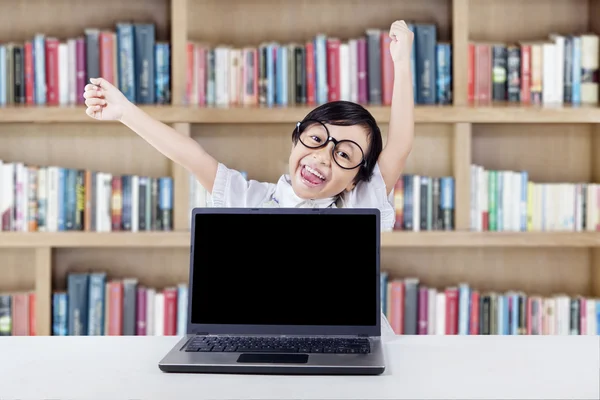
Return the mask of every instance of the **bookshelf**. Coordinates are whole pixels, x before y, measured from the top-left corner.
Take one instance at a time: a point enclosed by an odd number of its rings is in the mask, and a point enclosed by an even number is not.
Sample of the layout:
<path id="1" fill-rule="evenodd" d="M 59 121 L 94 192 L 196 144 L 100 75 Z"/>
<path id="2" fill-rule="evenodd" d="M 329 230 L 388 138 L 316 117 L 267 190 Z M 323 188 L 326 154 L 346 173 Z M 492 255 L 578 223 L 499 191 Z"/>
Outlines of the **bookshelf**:
<path id="1" fill-rule="evenodd" d="M 418 276 L 426 285 L 443 287 L 466 281 L 482 290 L 516 290 L 548 296 L 558 292 L 573 295 L 600 296 L 600 232 L 476 232 L 471 230 L 471 165 L 476 162 L 488 169 L 526 170 L 535 182 L 600 182 L 600 165 L 597 161 L 600 111 L 596 104 L 541 106 L 506 102 L 472 103 L 468 101 L 468 54 L 470 41 L 508 42 L 544 38 L 555 30 L 564 34 L 588 32 L 600 33 L 600 21 L 593 17 L 600 9 L 597 0 L 542 0 L 531 2 L 488 0 L 353 0 L 251 1 L 181 0 L 107 1 L 100 7 L 84 6 L 73 0 L 58 3 L 28 0 L 0 14 L 0 42 L 24 42 L 40 32 L 63 40 L 80 35 L 89 27 L 114 30 L 119 20 L 155 24 L 156 39 L 171 43 L 171 104 L 145 104 L 141 106 L 149 114 L 197 140 L 218 159 L 233 168 L 245 170 L 252 179 L 274 181 L 285 171 L 290 144 L 289 135 L 295 123 L 313 107 L 304 105 L 207 107 L 188 105 L 186 98 L 187 76 L 187 41 L 205 42 L 209 45 L 255 46 L 264 41 L 305 42 L 319 33 L 344 39 L 363 35 L 372 26 L 386 31 L 395 19 L 436 24 L 438 40 L 452 43 L 452 103 L 447 105 L 415 105 L 416 138 L 404 173 L 434 176 L 452 176 L 455 180 L 455 231 L 385 233 L 382 237 L 382 268 L 397 277 Z M 36 334 L 51 334 L 51 292 L 64 289 L 68 273 L 103 270 L 112 278 L 135 277 L 144 285 L 168 287 L 187 280 L 189 235 L 188 230 L 189 174 L 118 123 L 97 122 L 86 116 L 82 105 L 46 106 L 0 105 L 0 161 L 98 170 L 114 174 L 134 174 L 173 178 L 173 230 L 153 232 L 0 232 L 0 292 L 34 291 L 36 296 Z M 381 126 L 385 138 L 389 120 L 389 106 L 367 105 Z M 528 15 L 532 18 L 514 19 L 514 15 Z"/>

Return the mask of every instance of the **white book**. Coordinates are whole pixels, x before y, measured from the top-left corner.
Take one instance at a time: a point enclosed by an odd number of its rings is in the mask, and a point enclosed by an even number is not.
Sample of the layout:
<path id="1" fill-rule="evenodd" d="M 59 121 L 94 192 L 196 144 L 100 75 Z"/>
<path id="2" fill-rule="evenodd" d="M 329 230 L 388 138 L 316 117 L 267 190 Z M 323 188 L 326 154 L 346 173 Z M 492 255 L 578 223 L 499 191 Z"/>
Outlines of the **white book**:
<path id="1" fill-rule="evenodd" d="M 38 171 L 37 199 L 38 215 L 38 231 L 43 232 L 47 232 L 47 196 L 48 190 L 47 185 L 48 167 L 40 167 Z"/>
<path id="2" fill-rule="evenodd" d="M 583 72 L 581 79 L 581 102 L 584 104 L 594 104 L 598 103 L 598 91 L 599 85 L 597 81 L 595 82 L 592 81 L 592 71 L 597 71 L 599 67 L 599 37 L 595 34 L 585 34 L 581 36 L 581 68 Z"/>
<path id="3" fill-rule="evenodd" d="M 72 38 L 67 40 L 68 52 L 68 102 L 71 104 L 76 104 L 78 97 L 84 95 L 81 93 L 77 93 L 77 80 L 76 57 L 76 39 Z"/>
<path id="4" fill-rule="evenodd" d="M 146 336 L 153 336 L 155 331 L 155 302 L 156 290 L 153 288 L 147 288 L 146 291 Z"/>
<path id="5" fill-rule="evenodd" d="M 69 101 L 69 59 L 68 44 L 65 42 L 61 42 L 58 46 L 59 84 L 59 105 L 67 105 Z"/>
<path id="6" fill-rule="evenodd" d="M 445 314 L 446 316 L 446 296 L 444 292 L 440 292 L 436 294 L 436 318 L 435 327 L 436 325 L 435 334 L 438 335 L 445 335 L 446 333 L 445 326 L 446 328 Z"/>
<path id="7" fill-rule="evenodd" d="M 349 66 L 350 62 L 349 47 L 348 43 L 340 43 L 339 52 L 340 50 L 340 66 L 339 70 L 340 76 L 340 100 L 350 101 L 350 70 Z"/>
<path id="8" fill-rule="evenodd" d="M 356 39 L 350 39 L 348 43 L 349 47 L 349 67 L 350 95 L 350 101 L 354 102 L 358 102 L 358 77 L 357 73 L 358 67 L 358 62 L 357 45 L 358 43 Z"/>
<path id="9" fill-rule="evenodd" d="M 557 67 L 555 62 L 545 62 L 548 60 L 556 60 L 557 46 L 553 43 L 542 43 L 542 58 L 544 61 L 542 64 L 542 100 L 543 104 L 554 104 L 558 103 L 558 95 L 555 82 L 557 78 Z"/>
<path id="10" fill-rule="evenodd" d="M 599 335 L 597 324 L 597 319 L 596 308 L 598 305 L 598 300 L 590 298 L 586 298 L 586 335 Z"/>
<path id="11" fill-rule="evenodd" d="M 164 293 L 158 290 L 155 295 L 154 308 L 154 336 L 164 336 Z"/>
<path id="12" fill-rule="evenodd" d="M 555 76 L 553 83 L 557 102 L 562 104 L 564 101 L 564 86 L 565 78 L 564 80 L 565 62 L 565 36 L 554 33 L 549 35 L 549 38 L 554 42 L 555 46 L 555 56 L 554 60 Z"/>
<path id="13" fill-rule="evenodd" d="M 413 175 L 413 231 L 420 231 L 420 192 L 421 184 L 420 175 Z"/>
<path id="14" fill-rule="evenodd" d="M 132 175 L 131 180 L 131 228 L 132 232 L 139 232 L 139 176 L 135 175 Z"/>
<path id="15" fill-rule="evenodd" d="M 46 218 L 47 232 L 56 232 L 58 229 L 58 190 L 59 178 L 58 167 L 54 166 L 49 166 L 47 174 L 47 216 Z"/>
<path id="16" fill-rule="evenodd" d="M 433 288 L 428 288 L 428 314 L 427 335 L 431 335 L 435 334 L 436 330 L 436 314 L 437 304 L 436 300 L 437 294 L 437 289 Z"/>

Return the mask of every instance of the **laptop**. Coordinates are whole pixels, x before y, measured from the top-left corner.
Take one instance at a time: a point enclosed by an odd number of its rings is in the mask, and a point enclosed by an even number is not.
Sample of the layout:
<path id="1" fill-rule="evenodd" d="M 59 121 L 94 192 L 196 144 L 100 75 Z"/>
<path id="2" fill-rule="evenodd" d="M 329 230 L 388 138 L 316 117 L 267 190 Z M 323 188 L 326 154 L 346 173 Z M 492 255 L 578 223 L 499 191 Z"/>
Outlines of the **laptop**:
<path id="1" fill-rule="evenodd" d="M 160 370 L 167 372 L 293 374 L 319 374 L 378 375 L 385 370 L 381 338 L 380 265 L 380 215 L 378 209 L 242 208 L 195 208 L 192 212 L 188 306 L 186 335 L 158 363 Z"/>

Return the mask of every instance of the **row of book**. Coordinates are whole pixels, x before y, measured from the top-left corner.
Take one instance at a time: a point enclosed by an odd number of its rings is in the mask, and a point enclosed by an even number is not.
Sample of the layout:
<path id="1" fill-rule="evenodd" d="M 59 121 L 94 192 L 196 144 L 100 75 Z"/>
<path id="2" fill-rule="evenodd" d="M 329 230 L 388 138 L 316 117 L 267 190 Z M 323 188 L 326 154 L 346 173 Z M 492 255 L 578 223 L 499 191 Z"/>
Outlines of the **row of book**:
<path id="1" fill-rule="evenodd" d="M 598 100 L 599 36 L 593 33 L 567 35 L 554 33 L 541 40 L 522 41 L 517 43 L 489 42 L 474 41 L 469 43 L 468 60 L 468 100 L 476 102 L 502 101 L 517 102 L 527 104 L 596 104 Z"/>
<path id="2" fill-rule="evenodd" d="M 4 162 L 0 159 L 0 231 L 44 232 L 77 231 L 107 232 L 114 231 L 173 231 L 173 177 L 156 177 L 133 175 L 119 175 L 106 172 L 53 166 L 30 165 L 20 162 Z"/>
<path id="3" fill-rule="evenodd" d="M 37 105 L 63 105 L 83 104 L 85 100 L 83 96 L 84 88 L 90 78 L 103 77 L 121 90 L 130 101 L 140 104 L 167 104 L 171 102 L 171 90 L 170 73 L 171 66 L 170 43 L 156 40 L 155 24 L 146 23 L 118 22 L 114 31 L 88 28 L 80 36 L 63 39 L 39 33 L 30 40 L 0 44 L 0 106 L 16 104 Z"/>
<path id="4" fill-rule="evenodd" d="M 455 179 L 449 176 L 441 177 L 436 177 L 414 174 L 403 174 L 397 182 L 394 188 L 395 225 L 393 230 L 418 231 L 447 230 L 454 230 L 455 188 Z"/>
<path id="5" fill-rule="evenodd" d="M 441 230 L 455 230 L 454 213 L 455 185 L 454 178 L 449 176 L 443 177 L 436 177 L 412 174 L 403 174 L 397 182 L 394 188 L 394 206 L 396 214 L 394 230 L 424 231 Z M 189 176 L 189 212 L 195 207 L 211 207 L 210 195 L 191 173 Z M 247 177 L 246 172 L 242 171 L 242 175 Z"/>
<path id="6" fill-rule="evenodd" d="M 382 309 L 395 333 L 401 335 L 600 335 L 600 298 L 562 294 L 547 296 L 525 293 L 521 291 L 481 291 L 465 283 L 438 289 L 424 284 L 416 277 L 397 278 L 384 271 L 381 275 L 381 301 Z"/>
<path id="7" fill-rule="evenodd" d="M 599 207 L 600 191 L 600 183 L 537 183 L 530 181 L 528 171 L 494 170 L 487 170 L 480 165 L 472 164 L 471 169 L 471 188 L 470 230 L 478 231 L 600 231 Z"/>
<path id="8" fill-rule="evenodd" d="M 165 336 L 184 335 L 186 331 L 188 291 L 187 283 L 159 288 L 141 284 L 137 278 L 114 279 L 109 277 L 106 272 L 98 271 L 86 273 L 68 273 L 66 290 L 52 292 L 52 335 L 59 336 L 133 335 L 142 336 Z"/>
<path id="9" fill-rule="evenodd" d="M 315 105 L 331 101 L 344 100 L 373 105 L 390 105 L 392 100 L 394 69 L 390 51 L 390 41 L 389 30 L 373 28 L 366 30 L 363 36 L 347 39 L 319 34 L 304 43 L 263 42 L 257 46 L 238 47 L 226 45 L 212 46 L 201 41 L 188 41 L 187 46 L 187 100 L 189 104 L 205 106 L 250 105 L 283 106 L 297 104 Z M 414 33 L 413 51 L 411 61 L 414 95 L 416 104 L 450 104 L 452 100 L 451 44 L 437 41 L 437 30 L 435 24 L 412 23 L 408 25 Z"/>
<path id="10" fill-rule="evenodd" d="M 16 291 L 14 292 L 4 292 L 0 293 L 0 336 L 36 336 L 36 296 L 35 292 L 25 291 Z"/>

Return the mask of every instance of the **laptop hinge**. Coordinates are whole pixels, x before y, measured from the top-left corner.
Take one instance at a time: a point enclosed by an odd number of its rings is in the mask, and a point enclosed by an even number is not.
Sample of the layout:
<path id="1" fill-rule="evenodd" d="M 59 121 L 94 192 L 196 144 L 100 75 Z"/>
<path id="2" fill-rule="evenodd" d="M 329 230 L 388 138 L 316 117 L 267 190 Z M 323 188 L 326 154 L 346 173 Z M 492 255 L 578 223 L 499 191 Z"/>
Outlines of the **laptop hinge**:
<path id="1" fill-rule="evenodd" d="M 358 337 L 369 337 L 369 335 L 365 334 L 358 334 Z"/>
<path id="2" fill-rule="evenodd" d="M 194 334 L 197 335 L 204 335 L 204 336 L 208 335 L 208 332 L 198 332 Z"/>

